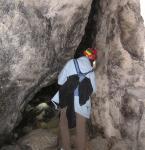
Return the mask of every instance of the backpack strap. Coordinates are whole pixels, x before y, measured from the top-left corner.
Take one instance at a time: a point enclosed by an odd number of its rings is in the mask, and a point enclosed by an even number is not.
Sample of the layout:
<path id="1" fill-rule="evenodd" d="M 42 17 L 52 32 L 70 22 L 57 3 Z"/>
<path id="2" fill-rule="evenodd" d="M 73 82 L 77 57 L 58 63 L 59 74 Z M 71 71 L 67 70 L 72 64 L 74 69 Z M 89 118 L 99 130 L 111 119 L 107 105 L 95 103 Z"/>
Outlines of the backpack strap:
<path id="1" fill-rule="evenodd" d="M 93 72 L 94 70 L 93 69 L 85 73 L 82 73 L 79 67 L 78 61 L 75 59 L 73 59 L 77 73 L 79 77 L 79 82 L 80 82 L 84 79 L 87 74 Z M 74 92 L 75 97 L 76 96 L 79 96 L 79 88 L 77 87 Z"/>
<path id="2" fill-rule="evenodd" d="M 76 59 L 73 59 L 77 73 L 79 75 L 81 75 L 82 74 L 77 61 Z"/>
<path id="3" fill-rule="evenodd" d="M 77 73 L 79 75 L 85 76 L 89 73 L 93 72 L 95 70 L 93 69 L 85 73 L 82 73 L 79 67 L 78 61 L 75 59 L 73 59 Z"/>

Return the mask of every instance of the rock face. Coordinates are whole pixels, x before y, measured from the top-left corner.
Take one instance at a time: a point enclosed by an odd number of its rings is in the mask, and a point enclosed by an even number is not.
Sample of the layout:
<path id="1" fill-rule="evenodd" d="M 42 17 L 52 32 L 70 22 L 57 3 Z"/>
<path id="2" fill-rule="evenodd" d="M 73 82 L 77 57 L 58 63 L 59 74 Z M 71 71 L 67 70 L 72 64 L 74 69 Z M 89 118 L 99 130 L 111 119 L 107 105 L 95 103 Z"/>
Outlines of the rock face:
<path id="1" fill-rule="evenodd" d="M 96 75 L 97 79 L 97 95 L 92 101 L 92 121 L 94 125 L 99 133 L 97 137 L 92 144 L 97 145 L 96 150 L 99 149 L 99 144 L 105 143 L 101 150 L 144 150 L 145 146 L 144 142 L 145 138 L 145 108 L 145 68 L 144 63 L 145 33 L 142 19 L 140 15 L 140 6 L 138 0 L 93 0 L 75 0 L 71 1 L 47 0 L 0 0 L 0 88 L 0 127 L 0 141 L 3 142 L 3 138 L 10 133 L 17 124 L 21 118 L 21 113 L 26 105 L 40 88 L 53 82 L 57 78 L 57 74 L 67 60 L 73 56 L 75 51 L 85 47 L 94 47 L 100 49 L 98 55 Z"/>
<path id="2" fill-rule="evenodd" d="M 64 64 L 69 58 L 73 57 L 75 50 L 78 46 L 85 31 L 85 28 L 90 10 L 92 1 L 90 0 L 85 0 L 77 1 L 79 0 L 70 1 L 62 0 L 64 1 L 55 0 L 37 0 L 39 1 L 31 0 L 0 0 L 0 106 L 1 104 L 0 111 L 0 144 L 3 140 L 4 136 L 9 134 L 19 121 L 21 118 L 21 113 L 28 102 L 40 88 L 48 84 L 51 84 L 56 78 L 58 73 Z"/>
<path id="3" fill-rule="evenodd" d="M 108 149 L 115 150 L 145 150 L 144 139 L 144 124 L 145 120 L 144 116 L 145 102 L 145 77 L 144 54 L 144 44 L 145 38 L 143 23 L 142 19 L 139 13 L 139 1 L 135 0 L 130 0 L 122 1 L 118 2 L 114 0 L 110 0 L 108 1 L 102 1 L 98 4 L 97 33 L 95 41 L 96 47 L 100 48 L 104 52 L 101 52 L 99 62 L 99 66 L 96 72 L 97 82 L 98 87 L 97 94 L 92 103 L 93 107 L 92 118 L 94 125 L 100 129 L 102 133 L 102 137 L 106 137 L 108 144 L 111 143 Z"/>
<path id="4" fill-rule="evenodd" d="M 56 146 L 57 140 L 57 136 L 51 133 L 44 129 L 37 129 L 39 130 L 35 130 L 30 133 L 22 138 L 18 141 L 18 145 L 21 147 L 27 146 L 30 150 L 47 150 L 51 149 L 50 150 L 55 148 Z"/>

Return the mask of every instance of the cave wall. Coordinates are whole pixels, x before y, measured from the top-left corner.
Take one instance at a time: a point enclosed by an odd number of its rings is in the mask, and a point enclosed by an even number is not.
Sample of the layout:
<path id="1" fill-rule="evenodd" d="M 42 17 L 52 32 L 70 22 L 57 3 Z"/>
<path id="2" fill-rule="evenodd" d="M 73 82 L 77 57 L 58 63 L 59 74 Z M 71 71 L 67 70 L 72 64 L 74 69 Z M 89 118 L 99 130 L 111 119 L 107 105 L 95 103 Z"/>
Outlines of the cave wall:
<path id="1" fill-rule="evenodd" d="M 3 139 L 10 134 L 14 127 L 18 124 L 21 119 L 21 114 L 25 106 L 39 89 L 46 85 L 51 84 L 57 77 L 58 73 L 68 59 L 72 58 L 75 52 L 91 46 L 99 49 L 97 63 L 96 75 L 97 81 L 97 94 L 92 101 L 92 121 L 94 125 L 100 133 L 96 135 L 95 146 L 96 150 L 102 145 L 108 145 L 100 150 L 144 150 L 145 130 L 144 131 L 145 119 L 144 117 L 145 113 L 144 109 L 145 93 L 145 73 L 144 58 L 145 38 L 143 21 L 140 15 L 140 9 L 139 0 L 93 0 L 79 0 L 70 1 L 48 0 L 0 0 L 0 87 L 0 127 L 0 144 L 3 143 Z"/>
<path id="2" fill-rule="evenodd" d="M 144 64 L 145 32 L 143 24 L 143 20 L 140 14 L 140 6 L 138 0 L 123 0 L 119 1 L 111 0 L 103 1 L 98 2 L 97 32 L 95 41 L 96 47 L 102 50 L 99 54 L 98 63 L 98 67 L 96 72 L 97 84 L 97 95 L 94 99 L 92 103 L 93 107 L 92 115 L 92 119 L 94 124 L 102 134 L 101 138 L 104 139 L 105 136 L 104 145 L 108 143 L 108 150 L 130 150 L 144 150 L 145 148 L 144 142 L 145 138 L 144 134 L 145 132 L 144 128 L 143 128 L 145 120 L 144 116 L 145 88 L 145 68 Z M 100 144 L 100 140 L 96 140 L 96 143 Z M 104 149 L 106 150 L 106 146 Z"/>

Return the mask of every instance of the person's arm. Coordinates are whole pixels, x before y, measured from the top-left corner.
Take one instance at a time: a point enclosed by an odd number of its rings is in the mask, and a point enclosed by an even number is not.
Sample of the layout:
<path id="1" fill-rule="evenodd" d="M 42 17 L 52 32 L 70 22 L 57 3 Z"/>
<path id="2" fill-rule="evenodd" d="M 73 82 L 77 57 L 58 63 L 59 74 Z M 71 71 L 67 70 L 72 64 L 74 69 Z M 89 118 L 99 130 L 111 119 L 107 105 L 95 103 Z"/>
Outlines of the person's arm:
<path id="1" fill-rule="evenodd" d="M 95 85 L 97 85 L 95 73 L 93 71 L 91 78 L 91 83 L 93 88 L 93 92 L 90 97 L 91 99 L 91 100 L 96 98 L 97 86 Z"/>
<path id="2" fill-rule="evenodd" d="M 96 87 L 97 84 L 95 74 L 96 73 L 92 72 L 91 77 L 91 82 L 93 89 L 93 93 L 96 93 L 97 89 L 97 85 Z"/>
<path id="3" fill-rule="evenodd" d="M 66 64 L 61 71 L 58 77 L 58 91 L 57 92 L 51 100 L 56 110 L 57 109 L 58 111 L 59 107 L 59 102 L 60 104 L 59 99 L 59 90 L 63 84 L 64 84 L 67 79 L 67 62 Z"/>

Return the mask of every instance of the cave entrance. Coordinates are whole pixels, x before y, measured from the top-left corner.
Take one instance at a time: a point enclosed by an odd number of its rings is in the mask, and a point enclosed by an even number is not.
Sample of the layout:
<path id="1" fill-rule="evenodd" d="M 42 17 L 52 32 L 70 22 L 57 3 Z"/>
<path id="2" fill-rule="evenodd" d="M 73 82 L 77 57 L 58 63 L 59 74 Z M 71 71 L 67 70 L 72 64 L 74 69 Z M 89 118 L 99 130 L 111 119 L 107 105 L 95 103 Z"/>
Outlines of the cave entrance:
<path id="1" fill-rule="evenodd" d="M 46 129 L 53 128 L 53 130 L 57 130 L 58 122 L 58 110 L 57 112 L 54 108 L 54 106 L 51 102 L 51 99 L 55 94 L 58 90 L 58 85 L 56 80 L 54 83 L 48 86 L 44 87 L 39 91 L 37 92 L 33 98 L 26 106 L 24 110 L 22 115 L 22 119 L 18 126 L 15 128 L 13 132 L 15 139 L 16 140 L 32 131 L 33 130 L 41 128 Z"/>

